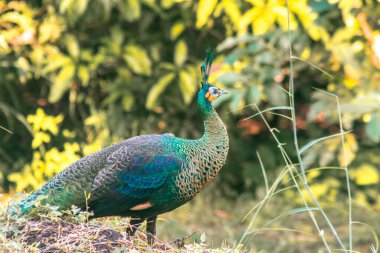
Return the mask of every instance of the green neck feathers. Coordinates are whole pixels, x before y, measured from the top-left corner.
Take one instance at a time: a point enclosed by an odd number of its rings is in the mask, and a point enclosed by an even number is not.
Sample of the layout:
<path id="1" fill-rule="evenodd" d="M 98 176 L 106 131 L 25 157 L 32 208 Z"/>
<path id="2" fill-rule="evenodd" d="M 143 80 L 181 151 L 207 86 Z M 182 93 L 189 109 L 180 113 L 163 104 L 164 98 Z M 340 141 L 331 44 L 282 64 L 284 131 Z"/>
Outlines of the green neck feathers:
<path id="1" fill-rule="evenodd" d="M 204 134 L 202 138 L 207 140 L 210 141 L 210 139 L 215 139 L 215 141 L 219 138 L 223 139 L 227 138 L 228 139 L 226 128 L 224 124 L 210 102 L 206 99 L 205 94 L 206 96 L 207 89 L 203 88 L 199 91 L 198 96 L 198 106 L 204 125 Z"/>

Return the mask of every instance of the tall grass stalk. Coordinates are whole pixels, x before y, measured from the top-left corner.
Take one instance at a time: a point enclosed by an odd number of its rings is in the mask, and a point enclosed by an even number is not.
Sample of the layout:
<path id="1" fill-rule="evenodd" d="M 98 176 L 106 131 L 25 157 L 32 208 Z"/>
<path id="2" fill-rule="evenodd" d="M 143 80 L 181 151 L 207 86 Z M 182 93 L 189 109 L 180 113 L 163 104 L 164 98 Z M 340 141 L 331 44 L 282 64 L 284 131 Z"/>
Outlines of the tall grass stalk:
<path id="1" fill-rule="evenodd" d="M 279 183 L 288 172 L 301 198 L 305 208 L 300 208 L 285 212 L 285 215 L 288 215 L 299 212 L 307 211 L 320 237 L 328 252 L 333 252 L 326 240 L 324 231 L 318 223 L 313 211 L 318 211 L 322 216 L 336 240 L 340 246 L 340 250 L 344 251 L 353 252 L 352 245 L 352 205 L 351 194 L 347 164 L 347 155 L 345 145 L 344 135 L 348 133 L 343 130 L 340 105 L 338 97 L 330 93 L 324 92 L 336 98 L 339 117 L 340 131 L 339 133 L 317 139 L 310 142 L 301 148 L 299 147 L 296 120 L 296 113 L 294 93 L 294 77 L 293 60 L 300 60 L 316 68 L 331 78 L 331 75 L 318 67 L 299 58 L 293 55 L 292 48 L 290 26 L 290 13 L 289 0 L 287 0 L 289 52 L 290 66 L 289 91 L 285 90 L 289 97 L 289 106 L 283 106 L 270 108 L 262 111 L 255 105 L 258 113 L 246 119 L 260 115 L 271 133 L 276 142 L 286 164 L 286 169 L 282 171 L 268 191 L 266 174 L 259 155 L 258 155 L 266 184 L 266 197 L 261 201 L 248 213 L 246 217 L 256 210 L 239 242 L 239 246 L 248 234 L 250 234 L 250 230 L 258 214 L 266 202 L 270 200 L 273 195 L 283 190 L 275 191 Z M 343 168 L 345 172 L 348 193 L 349 211 L 349 250 L 347 250 L 336 230 L 314 194 L 311 190 L 307 181 L 305 169 L 302 158 L 302 153 L 313 145 L 330 138 L 338 137 L 339 135 L 341 139 L 342 151 L 344 162 Z M 262 113 L 271 112 L 280 109 L 290 110 L 291 116 L 284 117 L 292 121 L 293 138 L 294 146 L 297 156 L 297 164 L 293 163 L 283 147 L 285 144 L 281 143 L 276 134 L 277 129 L 271 128 Z M 297 178 L 301 180 L 303 189 L 305 189 L 314 206 L 310 208 L 305 197 Z M 284 214 L 281 214 L 268 222 L 264 226 L 268 225 L 275 220 L 284 216 Z"/>
<path id="2" fill-rule="evenodd" d="M 269 123 L 268 123 L 258 107 L 256 105 L 256 109 L 260 112 L 260 115 L 271 133 L 276 142 L 286 164 L 286 167 L 290 169 L 286 171 L 288 171 L 301 198 L 304 205 L 305 205 L 305 209 L 309 214 L 315 226 L 318 231 L 321 238 L 328 251 L 328 252 L 332 252 L 324 236 L 324 232 L 323 231 L 319 226 L 314 214 L 313 214 L 312 210 L 316 210 L 310 208 L 301 190 L 301 188 L 297 181 L 297 177 L 305 178 L 305 180 L 301 180 L 307 184 L 305 173 L 301 177 L 300 174 L 299 174 L 295 164 L 293 164 L 289 156 L 283 147 L 285 145 L 284 144 L 280 142 L 278 138 L 274 132 L 273 128 L 270 127 Z M 280 175 L 280 181 L 284 175 Z M 277 220 L 277 217 L 273 218 Z M 249 228 L 246 229 L 250 229 L 250 226 Z"/>
<path id="3" fill-rule="evenodd" d="M 308 184 L 305 173 L 305 168 L 304 168 L 302 159 L 298 143 L 297 129 L 296 122 L 295 106 L 294 95 L 294 76 L 293 61 L 292 57 L 293 57 L 291 40 L 290 23 L 290 11 L 289 0 L 287 0 L 287 4 L 288 20 L 287 19 L 288 25 L 289 53 L 290 61 L 290 82 L 289 91 L 290 107 L 292 108 L 291 113 L 293 130 L 294 144 L 297 155 L 297 158 L 299 163 L 299 167 L 301 172 L 303 185 L 312 200 L 314 204 L 319 210 L 324 219 L 328 225 L 331 231 L 340 245 L 343 250 L 346 251 L 346 248 L 328 217 L 322 208 L 320 204 L 311 190 Z M 318 228 L 320 234 L 322 233 Z M 308 213 L 312 214 L 311 212 Z"/>
<path id="4" fill-rule="evenodd" d="M 352 222 L 353 224 L 352 217 L 352 202 L 350 185 L 349 180 L 349 176 L 347 160 L 347 156 L 344 137 L 345 136 L 341 135 L 341 141 L 343 158 L 344 164 L 343 168 L 345 173 L 347 190 L 348 198 L 348 205 L 349 211 L 348 209 L 349 221 L 348 225 L 349 229 L 349 250 L 351 253 L 353 249 L 353 245 L 352 240 L 353 242 L 352 233 Z M 318 89 L 315 89 L 323 93 L 333 97 L 335 98 L 338 110 L 339 123 L 340 127 L 340 133 L 344 133 L 341 114 L 341 110 L 339 98 L 337 95 Z"/>

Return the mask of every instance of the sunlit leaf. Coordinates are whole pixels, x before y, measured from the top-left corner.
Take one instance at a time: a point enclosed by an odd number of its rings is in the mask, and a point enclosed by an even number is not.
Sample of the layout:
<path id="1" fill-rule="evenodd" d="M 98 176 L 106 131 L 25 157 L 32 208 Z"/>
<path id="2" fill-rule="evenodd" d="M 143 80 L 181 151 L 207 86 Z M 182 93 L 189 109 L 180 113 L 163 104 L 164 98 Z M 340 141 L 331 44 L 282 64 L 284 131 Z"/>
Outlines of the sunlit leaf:
<path id="1" fill-rule="evenodd" d="M 273 13 L 275 16 L 278 24 L 280 25 L 283 30 L 287 30 L 288 29 L 288 11 L 286 7 L 284 6 L 276 6 L 272 8 Z M 289 28 L 291 30 L 293 30 L 297 28 L 297 21 L 293 13 L 290 13 L 289 19 L 289 23 L 290 27 Z"/>
<path id="2" fill-rule="evenodd" d="M 64 13 L 75 3 L 75 0 L 62 0 L 59 5 L 59 12 L 63 14 Z"/>
<path id="3" fill-rule="evenodd" d="M 132 21 L 134 21 L 141 17 L 141 10 L 140 1 L 138 0 L 127 0 L 125 1 L 120 1 L 120 3 L 123 13 L 124 19 L 131 22 Z"/>
<path id="4" fill-rule="evenodd" d="M 239 26 L 245 29 L 246 29 L 247 26 L 255 22 L 255 21 L 257 17 L 260 13 L 260 9 L 258 8 L 252 8 L 248 10 L 243 14 L 242 15 L 239 21 Z M 243 36 L 248 36 L 246 35 L 245 35 Z"/>
<path id="5" fill-rule="evenodd" d="M 174 5 L 176 1 L 174 0 L 161 0 L 161 5 L 164 9 L 168 9 Z"/>
<path id="6" fill-rule="evenodd" d="M 89 0 L 77 0 L 75 1 L 76 7 L 76 11 L 77 9 L 78 16 L 80 16 L 86 11 L 88 4 Z"/>
<path id="7" fill-rule="evenodd" d="M 269 29 L 273 27 L 276 20 L 276 17 L 273 12 L 271 12 L 263 10 L 261 13 L 261 15 L 253 22 L 252 27 L 253 25 L 253 30 L 255 34 L 262 34 L 266 33 Z"/>
<path id="8" fill-rule="evenodd" d="M 183 66 L 187 58 L 188 51 L 187 46 L 184 40 L 180 40 L 176 45 L 174 55 L 174 60 L 175 64 L 179 67 Z"/>
<path id="9" fill-rule="evenodd" d="M 156 103 L 158 98 L 167 86 L 171 83 L 175 76 L 174 72 L 169 74 L 167 74 L 159 79 L 158 82 L 153 85 L 148 94 L 146 103 L 146 107 L 151 110 L 154 109 Z"/>
<path id="10" fill-rule="evenodd" d="M 90 76 L 89 72 L 87 68 L 85 66 L 81 65 L 80 67 L 79 65 L 78 72 L 78 76 L 82 83 L 84 87 L 87 87 L 89 82 Z"/>
<path id="11" fill-rule="evenodd" d="M 126 111 L 130 111 L 132 109 L 134 102 L 134 98 L 132 94 L 130 93 L 128 93 L 124 95 L 122 99 L 122 105 L 124 110 Z"/>
<path id="12" fill-rule="evenodd" d="M 235 0 L 223 0 L 223 4 L 224 10 L 229 17 L 233 23 L 235 27 L 239 27 L 240 17 L 241 19 L 241 14 L 238 6 Z"/>
<path id="13" fill-rule="evenodd" d="M 58 54 L 49 59 L 49 64 L 44 67 L 41 72 L 45 74 L 55 71 L 63 67 L 64 66 L 72 64 L 72 60 L 69 57 L 62 54 Z"/>
<path id="14" fill-rule="evenodd" d="M 43 21 L 39 27 L 38 38 L 38 42 L 41 44 L 48 42 L 48 41 L 53 42 L 59 39 L 63 30 L 64 30 L 65 26 L 65 24 L 62 18 L 57 16 L 53 16 L 49 17 L 44 20 Z"/>
<path id="15" fill-rule="evenodd" d="M 49 100 L 52 104 L 53 103 L 57 102 L 62 96 L 69 88 L 71 83 L 72 83 L 75 71 L 75 66 L 70 64 L 61 69 L 54 82 L 51 88 L 49 96 Z"/>
<path id="16" fill-rule="evenodd" d="M 161 58 L 161 49 L 160 45 L 156 45 L 158 44 L 151 46 L 150 50 L 150 54 L 153 60 L 154 61 L 159 62 Z"/>
<path id="17" fill-rule="evenodd" d="M 183 22 L 178 22 L 174 24 L 171 28 L 170 32 L 170 36 L 171 40 L 175 40 L 181 35 L 185 28 L 185 26 Z"/>
<path id="18" fill-rule="evenodd" d="M 191 75 L 191 74 L 183 70 L 181 70 L 179 74 L 179 84 L 183 99 L 184 99 L 185 104 L 189 104 L 191 101 L 196 90 L 197 86 L 194 79 Z"/>
<path id="19" fill-rule="evenodd" d="M 151 62 L 145 49 L 135 45 L 129 45 L 125 47 L 125 51 L 124 58 L 126 61 L 128 65 L 132 70 L 134 72 L 138 74 L 148 75 L 147 76 L 151 75 Z"/>
<path id="20" fill-rule="evenodd" d="M 72 35 L 70 34 L 65 36 L 65 44 L 68 51 L 71 57 L 77 58 L 79 55 L 80 50 L 79 45 L 77 39 Z"/>
<path id="21" fill-rule="evenodd" d="M 110 38 L 106 40 L 106 44 L 108 49 L 114 54 L 118 56 L 121 54 L 122 48 L 123 43 L 125 38 L 125 35 L 123 31 L 120 26 L 113 26 L 111 29 L 111 34 Z"/>
<path id="22" fill-rule="evenodd" d="M 196 27 L 199 28 L 203 27 L 207 22 L 215 7 L 218 1 L 219 0 L 200 0 L 198 4 L 197 14 L 197 18 Z"/>

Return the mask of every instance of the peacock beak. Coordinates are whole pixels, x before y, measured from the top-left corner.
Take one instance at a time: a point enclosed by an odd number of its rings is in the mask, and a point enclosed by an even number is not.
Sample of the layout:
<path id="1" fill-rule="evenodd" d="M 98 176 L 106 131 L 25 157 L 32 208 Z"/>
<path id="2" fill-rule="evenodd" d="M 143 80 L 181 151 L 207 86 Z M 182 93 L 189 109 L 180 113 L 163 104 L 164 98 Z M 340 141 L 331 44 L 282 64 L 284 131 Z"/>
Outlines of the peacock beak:
<path id="1" fill-rule="evenodd" d="M 228 91 L 227 90 L 219 89 L 219 95 L 228 94 Z"/>

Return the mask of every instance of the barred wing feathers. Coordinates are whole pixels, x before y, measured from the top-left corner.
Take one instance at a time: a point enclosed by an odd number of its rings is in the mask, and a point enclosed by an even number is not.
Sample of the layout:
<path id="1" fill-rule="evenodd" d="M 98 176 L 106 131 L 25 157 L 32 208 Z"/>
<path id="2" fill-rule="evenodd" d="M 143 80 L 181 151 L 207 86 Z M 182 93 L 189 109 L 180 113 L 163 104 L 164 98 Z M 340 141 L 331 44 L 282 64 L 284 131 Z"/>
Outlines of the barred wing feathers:
<path id="1" fill-rule="evenodd" d="M 154 152 L 151 148 L 145 149 L 136 149 L 132 146 L 124 146 L 109 156 L 106 167 L 95 177 L 92 185 L 91 196 L 89 204 L 90 210 L 94 211 L 96 217 L 106 216 L 123 213 L 127 216 L 133 207 L 144 203 L 154 201 L 160 189 L 167 188 L 169 184 L 173 181 L 174 176 L 178 174 L 182 166 L 182 162 L 174 155 L 164 155 L 161 147 Z"/>

